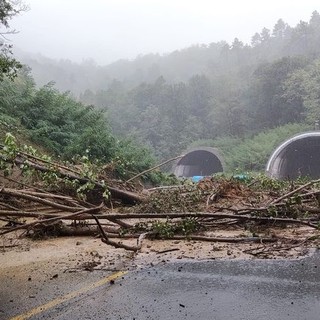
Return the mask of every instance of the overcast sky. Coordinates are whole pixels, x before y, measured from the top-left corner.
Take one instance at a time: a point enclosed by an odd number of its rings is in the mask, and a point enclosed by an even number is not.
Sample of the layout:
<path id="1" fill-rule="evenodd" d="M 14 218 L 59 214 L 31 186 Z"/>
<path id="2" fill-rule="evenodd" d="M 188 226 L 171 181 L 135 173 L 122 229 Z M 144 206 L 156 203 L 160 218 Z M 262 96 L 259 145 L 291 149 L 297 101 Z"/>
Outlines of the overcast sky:
<path id="1" fill-rule="evenodd" d="M 311 15 L 314 10 L 320 11 L 320 0 L 269 0 L 263 1 L 253 0 L 103 0 L 23 0 L 31 9 L 12 20 L 11 26 L 21 32 L 10 37 L 14 46 L 33 53 L 40 53 L 50 58 L 67 59 L 79 62 L 91 57 L 100 65 L 106 64 L 122 58 L 133 59 L 139 54 L 156 53 L 162 54 L 187 47 L 193 44 L 207 44 L 224 40 L 230 43 L 236 37 L 246 43 L 250 43 L 250 39 L 255 32 L 260 32 L 263 27 L 272 28 L 280 17 L 291 26 L 295 26 L 300 20 L 309 21 Z"/>

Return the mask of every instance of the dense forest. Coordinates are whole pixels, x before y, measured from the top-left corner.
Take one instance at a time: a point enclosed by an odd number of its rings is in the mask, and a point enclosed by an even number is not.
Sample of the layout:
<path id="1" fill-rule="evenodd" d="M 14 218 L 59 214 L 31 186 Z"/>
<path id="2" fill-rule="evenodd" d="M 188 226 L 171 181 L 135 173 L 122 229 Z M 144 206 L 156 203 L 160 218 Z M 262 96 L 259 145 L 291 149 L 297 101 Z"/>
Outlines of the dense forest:
<path id="1" fill-rule="evenodd" d="M 308 23 L 301 21 L 297 26 L 292 27 L 279 18 L 272 31 L 265 28 L 252 36 L 251 44 L 245 44 L 236 38 L 231 44 L 223 41 L 206 45 L 196 45 L 164 55 L 152 54 L 140 56 L 132 61 L 121 60 L 104 67 L 96 65 L 92 60 L 79 65 L 68 61 L 55 61 L 42 57 L 32 57 L 18 52 L 18 58 L 32 69 L 24 68 L 15 82 L 3 81 L 0 87 L 2 121 L 12 117 L 28 130 L 33 140 L 60 155 L 66 156 L 77 153 L 83 153 L 89 146 L 92 154 L 104 158 L 113 153 L 119 140 L 123 142 L 122 153 L 129 149 L 134 153 L 133 143 L 118 138 L 131 140 L 145 148 L 137 161 L 152 158 L 151 153 L 159 161 L 176 156 L 191 146 L 217 146 L 224 154 L 229 171 L 242 170 L 263 170 L 272 149 L 283 140 L 298 132 L 312 130 L 315 122 L 319 119 L 320 81 L 320 14 L 314 10 Z"/>

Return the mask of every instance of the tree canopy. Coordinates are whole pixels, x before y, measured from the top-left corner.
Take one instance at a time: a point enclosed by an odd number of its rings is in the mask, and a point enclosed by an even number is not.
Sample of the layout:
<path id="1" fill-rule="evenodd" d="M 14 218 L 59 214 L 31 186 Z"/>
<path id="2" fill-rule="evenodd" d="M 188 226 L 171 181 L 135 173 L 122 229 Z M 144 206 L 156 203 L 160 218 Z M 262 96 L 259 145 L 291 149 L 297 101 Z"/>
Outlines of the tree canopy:
<path id="1" fill-rule="evenodd" d="M 22 64 L 13 57 L 12 52 L 12 45 L 8 40 L 6 35 L 14 33 L 17 31 L 10 29 L 10 21 L 13 17 L 17 15 L 23 11 L 27 10 L 27 6 L 20 1 L 16 0 L 1 0 L 0 3 L 0 81 L 6 76 L 12 79 L 17 76 L 17 70 L 21 68 Z"/>
<path id="2" fill-rule="evenodd" d="M 129 158 L 128 163 L 145 163 L 142 153 L 148 162 L 152 156 L 146 151 L 135 153 L 136 145 L 144 145 L 159 161 L 175 157 L 191 146 L 204 142 L 209 145 L 223 150 L 230 170 L 262 170 L 272 149 L 289 135 L 312 128 L 320 116 L 319 98 L 320 78 L 320 14 L 314 10 L 308 22 L 301 22 L 293 28 L 280 18 L 271 30 L 264 28 L 252 36 L 251 46 L 236 38 L 229 44 L 223 41 L 206 45 L 197 45 L 162 56 L 154 54 L 139 57 L 133 61 L 121 60 L 104 68 L 88 62 L 78 65 L 69 61 L 31 60 L 32 74 L 38 85 L 45 83 L 37 90 L 32 78 L 25 68 L 13 84 L 5 80 L 0 87 L 1 103 L 0 108 L 6 111 L 2 117 L 15 115 L 26 129 L 34 141 L 67 158 L 74 154 L 86 152 L 89 145 L 91 156 L 103 159 L 114 159 L 121 148 L 120 159 Z M 49 82 L 53 77 L 53 73 L 57 75 L 55 85 Z M 78 100 L 67 94 L 68 89 Z"/>

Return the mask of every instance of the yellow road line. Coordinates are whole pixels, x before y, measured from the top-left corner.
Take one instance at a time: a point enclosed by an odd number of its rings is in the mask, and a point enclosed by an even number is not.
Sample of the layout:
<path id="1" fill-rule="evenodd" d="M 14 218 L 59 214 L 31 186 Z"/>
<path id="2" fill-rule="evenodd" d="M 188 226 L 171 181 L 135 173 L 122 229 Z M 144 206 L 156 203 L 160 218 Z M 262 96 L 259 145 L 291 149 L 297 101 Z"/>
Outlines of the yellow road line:
<path id="1" fill-rule="evenodd" d="M 58 305 L 74 298 L 82 294 L 94 289 L 120 277 L 126 274 L 128 272 L 126 271 L 121 271 L 113 274 L 87 286 L 78 290 L 72 292 L 48 302 L 48 303 L 42 305 L 34 308 L 20 315 L 14 317 L 9 320 L 24 320 L 50 309 Z"/>

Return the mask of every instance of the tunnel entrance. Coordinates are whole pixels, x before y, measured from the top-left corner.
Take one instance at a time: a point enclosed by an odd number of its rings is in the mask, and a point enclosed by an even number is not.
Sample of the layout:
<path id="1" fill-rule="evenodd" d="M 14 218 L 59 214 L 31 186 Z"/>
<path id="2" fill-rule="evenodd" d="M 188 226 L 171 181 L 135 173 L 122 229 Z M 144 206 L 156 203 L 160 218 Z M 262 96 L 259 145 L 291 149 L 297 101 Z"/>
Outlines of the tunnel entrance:
<path id="1" fill-rule="evenodd" d="M 295 179 L 299 177 L 308 177 L 312 179 L 320 178 L 320 132 L 311 132 L 309 133 L 305 133 L 295 136 L 281 144 L 274 152 L 269 159 L 266 170 L 267 174 L 274 178 L 283 179 Z"/>
<path id="2" fill-rule="evenodd" d="M 202 147 L 204 148 L 199 148 L 188 151 L 174 166 L 173 169 L 174 174 L 178 177 L 208 176 L 218 172 L 223 172 L 223 162 L 222 158 L 216 148 L 210 148 Z"/>

